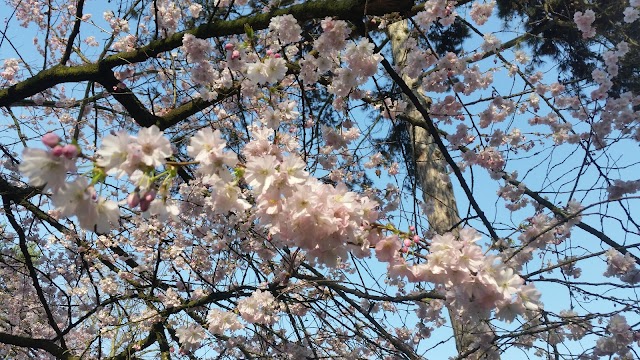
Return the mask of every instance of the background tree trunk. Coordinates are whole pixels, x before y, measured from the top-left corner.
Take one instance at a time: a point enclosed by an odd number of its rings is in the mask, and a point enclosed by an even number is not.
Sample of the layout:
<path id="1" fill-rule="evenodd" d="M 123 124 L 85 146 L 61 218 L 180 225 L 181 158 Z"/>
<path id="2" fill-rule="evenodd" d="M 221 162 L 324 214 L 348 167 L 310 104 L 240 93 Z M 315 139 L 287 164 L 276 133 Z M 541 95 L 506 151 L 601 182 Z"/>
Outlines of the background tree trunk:
<path id="1" fill-rule="evenodd" d="M 422 192 L 424 202 L 432 205 L 432 211 L 427 216 L 430 228 L 434 233 L 441 234 L 451 231 L 457 232 L 460 222 L 456 201 L 451 182 L 441 152 L 434 143 L 431 136 L 425 129 L 412 126 L 407 122 L 412 143 L 411 145 L 415 172 L 415 177 Z M 485 333 L 489 329 L 483 324 L 472 323 L 458 317 L 453 309 L 448 307 L 458 353 L 463 354 L 476 347 L 473 343 L 478 338 L 473 334 L 480 332 Z M 396 66 L 402 66 L 406 60 L 407 54 L 405 43 L 409 37 L 408 20 L 403 20 L 389 25 L 388 32 L 391 42 L 393 58 Z M 408 118 L 417 119 L 422 117 L 420 113 L 411 102 L 406 99 L 408 105 L 403 115 Z M 476 354 L 470 355 L 469 358 L 499 358 L 496 352 L 486 353 L 481 351 Z M 430 107 L 431 99 L 418 91 L 413 92 L 426 108 Z M 403 75 L 403 80 L 414 90 L 416 80 Z"/>

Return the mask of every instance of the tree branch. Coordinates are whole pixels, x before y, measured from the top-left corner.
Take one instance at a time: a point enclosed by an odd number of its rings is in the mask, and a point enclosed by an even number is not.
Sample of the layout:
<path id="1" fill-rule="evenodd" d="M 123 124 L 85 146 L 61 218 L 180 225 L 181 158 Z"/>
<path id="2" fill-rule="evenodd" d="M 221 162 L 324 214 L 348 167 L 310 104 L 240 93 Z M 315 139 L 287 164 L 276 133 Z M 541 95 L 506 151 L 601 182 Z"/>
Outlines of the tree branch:
<path id="1" fill-rule="evenodd" d="M 420 113 L 423 118 L 421 122 L 406 118 L 413 125 L 423 128 L 429 132 L 445 160 L 452 169 L 471 205 L 487 229 L 490 235 L 494 241 L 500 239 L 495 230 L 475 199 L 472 192 L 463 176 L 461 171 L 449 153 L 447 148 L 440 137 L 440 133 L 433 123 L 428 112 L 415 95 L 411 89 L 397 72 L 393 68 L 387 60 L 383 58 L 381 62 L 383 66 L 392 79 L 398 86 Z"/>
<path id="2" fill-rule="evenodd" d="M 68 60 L 69 60 L 71 53 L 73 49 L 73 43 L 80 30 L 80 26 L 82 22 L 84 0 L 78 0 L 76 7 L 75 21 L 74 26 L 68 39 L 66 48 L 60 62 L 61 65 L 65 65 Z"/>
<path id="3" fill-rule="evenodd" d="M 2 196 L 4 212 L 9 222 L 19 238 L 19 247 L 24 257 L 26 267 L 39 300 L 43 307 L 49 324 L 59 337 L 63 350 L 67 351 L 66 345 L 64 339 L 61 335 L 61 331 L 53 315 L 38 279 L 38 277 L 27 244 L 26 236 L 23 230 L 17 222 L 14 216 L 10 205 L 11 201 L 7 196 Z"/>
<path id="4" fill-rule="evenodd" d="M 366 0 L 320 0 L 303 3 L 286 8 L 274 10 L 270 12 L 228 21 L 217 21 L 204 24 L 189 30 L 176 33 L 169 37 L 163 39 L 152 41 L 147 45 L 133 51 L 117 53 L 95 63 L 68 67 L 63 65 L 56 65 L 10 87 L 0 90 L 0 107 L 8 106 L 15 102 L 29 97 L 61 83 L 76 82 L 94 80 L 98 77 L 104 77 L 107 71 L 119 66 L 142 62 L 155 57 L 160 54 L 182 46 L 182 39 L 185 34 L 190 34 L 203 39 L 245 33 L 245 26 L 249 26 L 255 30 L 261 30 L 267 28 L 271 19 L 277 16 L 289 14 L 293 16 L 300 22 L 331 16 L 336 19 L 351 20 L 358 20 L 364 16 Z M 393 6 L 367 6 L 367 15 L 382 15 L 386 13 L 402 11 L 406 10 L 408 0 L 397 2 L 390 2 Z"/>
<path id="5" fill-rule="evenodd" d="M 69 351 L 62 348 L 53 342 L 47 339 L 40 339 L 14 335 L 2 332 L 0 332 L 0 343 L 27 348 L 40 349 L 49 353 L 59 359 L 66 360 L 79 360 L 80 358 L 69 353 Z"/>

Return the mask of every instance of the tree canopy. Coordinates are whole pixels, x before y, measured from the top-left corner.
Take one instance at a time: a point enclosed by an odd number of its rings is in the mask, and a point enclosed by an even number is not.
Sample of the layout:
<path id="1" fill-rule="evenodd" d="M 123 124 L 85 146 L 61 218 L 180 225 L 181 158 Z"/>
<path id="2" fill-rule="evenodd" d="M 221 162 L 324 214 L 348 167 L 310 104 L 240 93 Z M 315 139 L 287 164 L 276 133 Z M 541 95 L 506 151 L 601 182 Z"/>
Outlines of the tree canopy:
<path id="1" fill-rule="evenodd" d="M 1 195 L 0 298 L 0 356 L 13 359 L 406 359 L 441 358 L 469 359 L 530 358 L 579 359 L 640 358 L 639 285 L 640 281 L 639 164 L 634 155 L 640 139 L 639 1 L 373 0 L 112 0 L 107 2 L 4 0 L 0 33 Z"/>

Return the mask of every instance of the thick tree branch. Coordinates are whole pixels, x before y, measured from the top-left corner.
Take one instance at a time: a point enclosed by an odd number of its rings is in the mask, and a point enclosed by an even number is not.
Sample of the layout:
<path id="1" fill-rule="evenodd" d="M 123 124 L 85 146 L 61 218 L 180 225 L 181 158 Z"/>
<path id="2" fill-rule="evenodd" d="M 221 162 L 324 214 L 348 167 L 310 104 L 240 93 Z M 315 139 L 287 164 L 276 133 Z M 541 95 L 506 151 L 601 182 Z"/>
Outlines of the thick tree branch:
<path id="1" fill-rule="evenodd" d="M 321 0 L 308 2 L 281 9 L 274 10 L 270 12 L 228 21 L 217 21 L 201 25 L 192 29 L 174 34 L 168 38 L 152 41 L 147 45 L 134 51 L 118 53 L 107 57 L 97 63 L 67 67 L 61 64 L 42 71 L 32 77 L 0 91 L 0 107 L 8 106 L 17 101 L 25 99 L 56 85 L 64 83 L 94 80 L 99 77 L 104 77 L 112 69 L 119 66 L 142 62 L 155 57 L 160 54 L 182 46 L 182 39 L 185 34 L 192 34 L 197 37 L 205 39 L 236 34 L 241 34 L 245 32 L 245 26 L 249 26 L 255 30 L 261 30 L 267 28 L 271 19 L 276 16 L 289 14 L 295 17 L 299 22 L 331 16 L 337 19 L 350 20 L 359 20 L 364 16 L 366 3 L 366 14 L 371 15 L 382 15 L 386 13 L 403 11 L 410 7 L 413 2 L 408 0 L 388 2 L 391 6 L 385 6 L 385 1 L 349 0 L 336 1 L 332 0 Z"/>
<path id="2" fill-rule="evenodd" d="M 78 360 L 80 358 L 69 353 L 69 351 L 65 350 L 52 341 L 45 339 L 40 339 L 21 336 L 14 335 L 2 332 L 0 332 L 0 343 L 17 346 L 20 347 L 44 350 L 59 359 L 66 360 Z"/>

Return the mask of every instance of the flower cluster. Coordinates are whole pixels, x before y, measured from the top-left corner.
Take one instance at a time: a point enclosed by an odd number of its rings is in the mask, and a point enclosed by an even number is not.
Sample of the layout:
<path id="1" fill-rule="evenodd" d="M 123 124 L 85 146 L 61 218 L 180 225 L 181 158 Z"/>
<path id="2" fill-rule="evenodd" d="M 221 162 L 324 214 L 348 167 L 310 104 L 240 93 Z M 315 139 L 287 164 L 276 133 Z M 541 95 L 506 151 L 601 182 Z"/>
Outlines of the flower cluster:
<path id="1" fill-rule="evenodd" d="M 485 24 L 491 15 L 495 5 L 495 1 L 491 1 L 487 3 L 474 2 L 470 14 L 472 19 L 479 25 Z"/>
<path id="2" fill-rule="evenodd" d="M 629 346 L 634 340 L 634 335 L 624 316 L 620 315 L 613 315 L 610 319 L 607 328 L 607 333 L 611 335 L 609 336 L 602 337 L 597 340 L 596 347 L 594 351 L 594 355 L 601 356 L 611 356 L 615 354 L 619 355 L 624 359 L 629 359 L 633 358 L 630 351 Z"/>
<path id="3" fill-rule="evenodd" d="M 574 21 L 579 29 L 582 33 L 583 38 L 590 38 L 595 36 L 596 32 L 595 28 L 591 26 L 596 19 L 594 10 L 588 9 L 584 13 L 579 11 L 574 14 Z"/>
<path id="4" fill-rule="evenodd" d="M 120 213 L 116 202 L 98 196 L 94 188 L 87 183 L 86 179 L 82 177 L 78 177 L 74 181 L 65 183 L 62 187 L 57 190 L 52 197 L 53 204 L 55 205 L 61 216 L 66 217 L 76 215 L 81 227 L 85 229 L 94 230 L 98 233 L 107 233 L 114 225 L 118 224 Z"/>
<path id="5" fill-rule="evenodd" d="M 47 134 L 41 139 L 50 150 L 26 148 L 23 153 L 23 161 L 18 169 L 27 177 L 30 184 L 34 186 L 42 186 L 53 191 L 52 201 L 60 216 L 77 216 L 81 227 L 101 233 L 109 231 L 113 225 L 117 223 L 120 215 L 117 203 L 99 196 L 93 186 L 102 179 L 100 175 L 94 178 L 90 185 L 82 175 L 67 183 L 67 173 L 76 172 L 76 161 L 80 152 L 76 144 L 61 145 L 61 139 L 53 134 Z M 140 205 L 142 210 L 146 211 L 155 197 L 155 191 L 151 188 L 152 182 L 147 173 L 166 162 L 166 158 L 172 155 L 171 145 L 156 126 L 140 130 L 137 137 L 122 132 L 105 137 L 101 148 L 96 152 L 97 158 L 95 162 L 99 169 L 96 174 L 105 173 L 119 177 L 126 174 L 135 182 L 136 190 L 128 199 L 129 205 L 133 207 Z M 138 188 L 147 189 L 141 198 Z"/>
<path id="6" fill-rule="evenodd" d="M 636 284 L 640 282 L 640 270 L 637 268 L 635 259 L 628 253 L 624 254 L 624 255 L 617 250 L 612 248 L 606 252 L 607 263 L 608 267 L 604 274 L 606 277 L 618 277 L 623 281 L 632 284 Z"/>
<path id="7" fill-rule="evenodd" d="M 256 290 L 252 295 L 239 301 L 237 308 L 242 318 L 249 323 L 262 324 L 266 325 L 275 323 L 279 318 L 276 314 L 279 310 L 279 304 L 269 291 Z"/>
<path id="8" fill-rule="evenodd" d="M 207 60 L 212 50 L 211 44 L 206 40 L 197 38 L 191 34 L 184 34 L 182 42 L 183 46 L 182 47 L 187 55 L 187 60 L 193 63 L 203 62 Z"/>
<path id="9" fill-rule="evenodd" d="M 369 236 L 375 237 L 375 233 L 370 233 L 368 226 L 378 220 L 377 204 L 366 197 L 361 197 L 350 191 L 342 183 L 336 187 L 322 183 L 308 174 L 305 170 L 306 164 L 297 156 L 285 153 L 281 148 L 272 146 L 265 137 L 274 133 L 270 130 L 257 130 L 253 132 L 254 138 L 247 146 L 244 152 L 247 159 L 244 169 L 244 179 L 250 187 L 255 201 L 255 218 L 267 229 L 273 243 L 293 244 L 309 251 L 308 256 L 326 264 L 335 264 L 338 258 L 346 259 L 350 243 L 355 250 L 360 246 L 365 247 Z"/>
<path id="10" fill-rule="evenodd" d="M 428 0 L 424 5 L 424 10 L 420 12 L 416 15 L 416 22 L 425 29 L 428 29 L 435 21 L 439 21 L 443 26 L 447 26 L 453 24 L 457 15 L 454 9 L 455 1 L 445 0 Z"/>
<path id="11" fill-rule="evenodd" d="M 506 321 L 512 321 L 516 315 L 524 314 L 526 310 L 537 310 L 540 305 L 539 300 L 540 294 L 531 284 L 525 285 L 523 279 L 495 256 L 484 256 L 481 247 L 474 243 L 480 239 L 479 233 L 472 229 L 462 229 L 458 239 L 451 233 L 434 237 L 431 242 L 426 263 L 418 265 L 412 270 L 416 280 L 423 281 L 429 281 L 446 286 L 448 299 L 464 312 L 472 316 L 476 313 L 482 316 L 492 309 L 497 308 L 496 317 Z"/>
<path id="12" fill-rule="evenodd" d="M 227 311 L 223 311 L 217 308 L 213 308 L 208 312 L 207 319 L 208 328 L 211 333 L 216 334 L 223 334 L 226 330 L 235 331 L 245 327 L 238 321 L 238 317 L 235 313 Z"/>
<path id="13" fill-rule="evenodd" d="M 397 236 L 391 236 L 379 242 L 376 246 L 376 255 L 380 261 L 389 262 L 390 274 L 405 276 L 412 282 L 427 281 L 444 287 L 448 302 L 466 317 L 476 319 L 486 318 L 491 311 L 495 309 L 497 318 L 509 322 L 517 316 L 525 314 L 529 311 L 537 311 L 541 306 L 539 300 L 540 294 L 532 284 L 524 284 L 524 280 L 497 256 L 484 254 L 481 247 L 475 243 L 482 237 L 474 229 L 467 228 L 460 230 L 459 236 L 449 233 L 434 236 L 429 243 L 429 252 L 424 263 L 409 265 L 400 255 L 401 244 Z"/>
<path id="14" fill-rule="evenodd" d="M 182 349 L 186 351 L 191 352 L 199 348 L 201 343 L 206 337 L 206 335 L 203 328 L 196 324 L 190 324 L 189 326 L 183 327 L 176 329 L 176 334 L 178 337 Z"/>
<path id="15" fill-rule="evenodd" d="M 19 64 L 19 60 L 14 58 L 10 58 L 4 60 L 2 73 L 0 71 L 0 77 L 6 80 L 12 85 L 15 81 L 16 75 L 20 69 Z"/>
<path id="16" fill-rule="evenodd" d="M 109 24 L 115 35 L 121 32 L 129 32 L 129 24 L 127 20 L 115 16 L 115 15 L 112 11 L 108 11 L 103 13 L 103 17 Z"/>
<path id="17" fill-rule="evenodd" d="M 578 340 L 583 338 L 592 328 L 591 323 L 587 320 L 582 320 L 579 316 L 578 318 L 578 313 L 572 310 L 562 310 L 559 315 L 562 319 L 569 323 L 565 328 L 569 331 L 566 335 L 568 339 L 573 340 Z"/>
<path id="18" fill-rule="evenodd" d="M 301 38 L 302 29 L 298 24 L 296 19 L 291 15 L 284 15 L 275 17 L 270 20 L 269 29 L 274 37 L 283 44 L 293 43 L 299 41 L 302 37 Z"/>
<path id="19" fill-rule="evenodd" d="M 80 224 L 83 228 L 93 230 L 102 233 L 110 230 L 112 225 L 117 223 L 119 216 L 119 212 L 117 203 L 98 196 L 92 184 L 88 184 L 84 177 L 77 177 L 70 182 L 66 182 L 68 172 L 74 172 L 76 168 L 76 161 L 79 154 L 78 146 L 71 144 L 61 145 L 61 140 L 56 134 L 48 134 L 42 137 L 43 143 L 50 149 L 46 150 L 26 148 L 23 153 L 23 161 L 19 167 L 20 172 L 29 178 L 29 185 L 42 187 L 53 191 L 52 202 L 57 208 L 59 216 L 77 216 Z"/>
<path id="20" fill-rule="evenodd" d="M 104 169 L 110 175 L 120 176 L 124 174 L 131 175 L 137 170 L 144 170 L 148 167 L 154 168 L 166 163 L 166 159 L 172 155 L 171 143 L 164 136 L 157 126 L 154 125 L 148 128 L 144 128 L 140 130 L 137 137 L 132 136 L 124 132 L 120 132 L 116 134 L 105 137 L 101 147 L 96 153 L 98 157 L 96 164 Z"/>
<path id="21" fill-rule="evenodd" d="M 634 193 L 640 191 L 640 180 L 624 181 L 626 180 L 614 180 L 613 184 L 607 188 L 608 196 L 610 200 L 622 198 L 624 195 Z"/>
<path id="22" fill-rule="evenodd" d="M 629 2 L 629 6 L 625 8 L 623 12 L 624 16 L 623 20 L 627 23 L 632 23 L 639 19 L 640 17 L 640 1 L 638 0 L 630 0 Z"/>
<path id="23" fill-rule="evenodd" d="M 276 83 L 285 77 L 287 70 L 286 61 L 278 54 L 269 53 L 267 57 L 263 60 L 259 60 L 254 63 L 250 63 L 246 64 L 246 75 L 248 80 L 253 84 L 269 84 Z"/>

